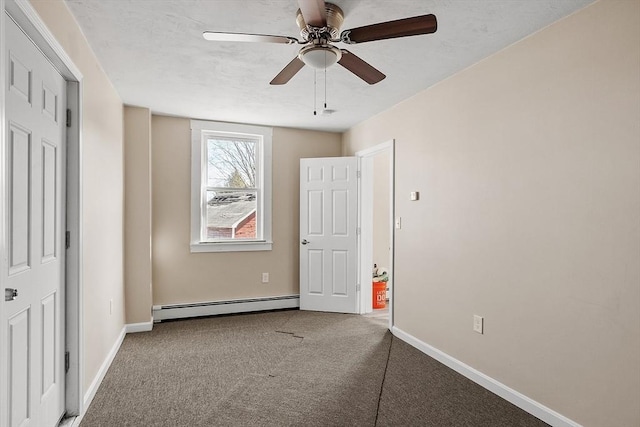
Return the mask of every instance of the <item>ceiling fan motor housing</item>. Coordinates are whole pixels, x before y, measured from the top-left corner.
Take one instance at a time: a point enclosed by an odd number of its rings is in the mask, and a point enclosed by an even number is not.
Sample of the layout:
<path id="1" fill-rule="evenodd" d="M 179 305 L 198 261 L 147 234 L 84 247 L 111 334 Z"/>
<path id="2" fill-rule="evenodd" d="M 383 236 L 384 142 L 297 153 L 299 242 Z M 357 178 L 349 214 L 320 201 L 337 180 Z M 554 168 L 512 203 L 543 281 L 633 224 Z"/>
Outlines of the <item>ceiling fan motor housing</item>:
<path id="1" fill-rule="evenodd" d="M 318 31 L 310 31 L 310 27 L 306 23 L 300 9 L 298 9 L 296 16 L 296 22 L 299 28 L 302 39 L 308 41 L 312 39 L 320 37 L 326 40 L 337 40 L 340 34 L 340 30 L 343 24 L 344 16 L 342 9 L 336 5 L 331 3 L 325 3 L 326 19 L 326 28 L 312 28 Z"/>

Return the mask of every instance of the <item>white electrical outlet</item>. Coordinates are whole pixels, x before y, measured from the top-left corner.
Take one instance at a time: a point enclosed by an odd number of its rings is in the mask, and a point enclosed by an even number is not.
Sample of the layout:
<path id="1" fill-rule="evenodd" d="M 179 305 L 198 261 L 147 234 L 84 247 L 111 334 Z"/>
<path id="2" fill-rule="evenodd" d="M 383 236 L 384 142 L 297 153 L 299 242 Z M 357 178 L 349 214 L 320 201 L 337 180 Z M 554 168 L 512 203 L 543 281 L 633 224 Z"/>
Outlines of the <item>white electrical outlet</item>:
<path id="1" fill-rule="evenodd" d="M 473 330 L 478 333 L 483 334 L 483 317 L 478 315 L 474 315 L 473 322 Z"/>
<path id="2" fill-rule="evenodd" d="M 262 273 L 262 283 L 269 283 L 269 273 Z"/>

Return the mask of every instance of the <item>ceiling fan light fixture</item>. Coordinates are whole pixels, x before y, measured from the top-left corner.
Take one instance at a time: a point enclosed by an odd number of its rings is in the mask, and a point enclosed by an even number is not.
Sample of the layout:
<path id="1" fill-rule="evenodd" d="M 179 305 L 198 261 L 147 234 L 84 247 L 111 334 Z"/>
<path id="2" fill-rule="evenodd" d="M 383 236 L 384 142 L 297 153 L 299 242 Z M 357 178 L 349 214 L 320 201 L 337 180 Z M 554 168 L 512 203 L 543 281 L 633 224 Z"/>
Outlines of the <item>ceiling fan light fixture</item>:
<path id="1" fill-rule="evenodd" d="M 316 69 L 323 69 L 328 68 L 340 60 L 342 56 L 342 53 L 340 49 L 334 46 L 328 45 L 311 45 L 303 48 L 299 54 L 299 59 L 309 66 Z"/>

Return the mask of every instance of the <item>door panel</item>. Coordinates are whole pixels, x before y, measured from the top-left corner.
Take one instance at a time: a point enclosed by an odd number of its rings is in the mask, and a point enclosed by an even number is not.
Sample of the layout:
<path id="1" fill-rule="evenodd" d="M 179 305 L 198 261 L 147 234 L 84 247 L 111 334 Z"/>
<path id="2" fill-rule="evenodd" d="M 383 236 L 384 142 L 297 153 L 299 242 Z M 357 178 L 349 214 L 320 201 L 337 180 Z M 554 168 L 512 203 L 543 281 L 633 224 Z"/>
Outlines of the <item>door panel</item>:
<path id="1" fill-rule="evenodd" d="M 320 236 L 324 234 L 323 225 L 323 214 L 308 216 L 308 229 L 307 234 L 310 236 Z M 308 212 L 323 212 L 323 191 L 308 191 Z"/>
<path id="2" fill-rule="evenodd" d="M 340 296 L 348 296 L 349 276 L 349 267 L 348 263 L 349 259 L 349 255 L 348 251 L 340 250 L 333 250 L 332 253 L 333 258 L 332 262 L 333 268 L 333 281 L 332 279 L 333 287 L 333 295 Z"/>
<path id="3" fill-rule="evenodd" d="M 8 320 L 8 353 L 10 370 L 9 371 L 9 403 L 8 407 L 9 411 L 8 417 L 10 421 L 10 426 L 20 426 L 30 418 L 29 403 L 31 392 L 31 383 L 29 361 L 31 359 L 30 350 L 30 309 L 28 308 L 17 313 Z"/>
<path id="4" fill-rule="evenodd" d="M 307 278 L 308 282 L 308 292 L 312 294 L 323 295 L 323 284 L 324 280 L 323 275 L 323 257 L 324 251 L 311 249 L 307 251 L 308 261 L 308 274 Z"/>
<path id="5" fill-rule="evenodd" d="M 31 136 L 29 131 L 19 127 L 14 124 L 10 124 L 8 141 L 9 177 L 8 181 L 9 191 L 9 246 L 9 274 L 11 275 L 19 273 L 29 268 L 30 244 L 29 238 L 31 225 L 30 193 L 31 161 Z"/>
<path id="6" fill-rule="evenodd" d="M 356 248 L 357 206 L 357 160 L 353 157 L 334 158 L 301 159 L 300 216 L 300 305 L 302 310 L 310 310 L 352 313 L 357 312 L 356 286 L 357 258 Z"/>
<path id="7" fill-rule="evenodd" d="M 42 316 L 42 379 L 42 396 L 46 395 L 47 393 L 55 383 L 56 364 L 55 363 L 55 352 L 57 347 L 55 330 L 56 324 L 56 294 L 50 294 L 43 299 L 41 304 Z"/>
<path id="8" fill-rule="evenodd" d="M 64 363 L 64 252 L 63 248 L 65 128 L 60 116 L 66 102 L 65 80 L 9 17 L 6 21 L 7 75 L 5 109 L 7 135 L 6 178 L 7 235 L 8 264 L 2 271 L 4 287 L 17 290 L 17 298 L 3 302 L 2 325 L 8 333 L 6 348 L 0 349 L 0 368 L 7 371 L 6 398 L 0 404 L 0 425 L 27 427 L 54 427 L 64 413 L 65 378 Z"/>
<path id="9" fill-rule="evenodd" d="M 333 232 L 333 236 L 341 236 L 346 237 L 349 233 L 349 209 L 348 200 L 349 192 L 345 190 L 332 190 L 333 201 L 332 218 Z"/>
<path id="10" fill-rule="evenodd" d="M 46 85 L 43 85 L 42 91 L 43 95 L 43 103 L 42 108 L 43 114 L 54 122 L 57 122 L 58 118 L 57 110 L 58 111 L 57 105 L 58 106 L 56 91 L 47 87 Z"/>
<path id="11" fill-rule="evenodd" d="M 10 81 L 9 90 L 17 94 L 24 101 L 29 104 L 31 103 L 31 82 L 32 70 L 24 65 L 24 64 L 12 54 L 10 54 L 9 63 L 8 77 Z"/>
<path id="12" fill-rule="evenodd" d="M 56 213 L 58 209 L 57 203 L 60 198 L 57 193 L 58 189 L 57 185 L 57 165 L 59 161 L 57 157 L 57 149 L 54 144 L 44 140 L 42 144 L 42 183 L 43 187 L 42 194 L 42 221 L 43 225 L 42 236 L 42 262 L 46 262 L 56 258 L 57 239 L 56 220 Z"/>

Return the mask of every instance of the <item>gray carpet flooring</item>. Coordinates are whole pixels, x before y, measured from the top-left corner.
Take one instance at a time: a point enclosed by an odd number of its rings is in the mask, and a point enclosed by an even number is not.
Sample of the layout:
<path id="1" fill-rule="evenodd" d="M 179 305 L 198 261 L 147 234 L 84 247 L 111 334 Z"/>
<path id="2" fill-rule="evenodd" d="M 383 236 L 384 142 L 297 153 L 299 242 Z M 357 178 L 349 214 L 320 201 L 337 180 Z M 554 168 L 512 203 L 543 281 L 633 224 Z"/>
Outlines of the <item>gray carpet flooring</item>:
<path id="1" fill-rule="evenodd" d="M 353 315 L 288 310 L 167 322 L 154 325 L 153 331 L 127 335 L 94 399 L 81 423 L 81 427 L 116 426 L 479 426 L 546 426 L 546 424 L 474 383 L 391 335 L 384 319 Z"/>

